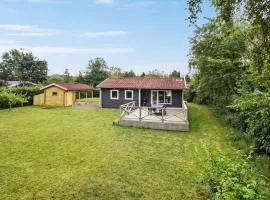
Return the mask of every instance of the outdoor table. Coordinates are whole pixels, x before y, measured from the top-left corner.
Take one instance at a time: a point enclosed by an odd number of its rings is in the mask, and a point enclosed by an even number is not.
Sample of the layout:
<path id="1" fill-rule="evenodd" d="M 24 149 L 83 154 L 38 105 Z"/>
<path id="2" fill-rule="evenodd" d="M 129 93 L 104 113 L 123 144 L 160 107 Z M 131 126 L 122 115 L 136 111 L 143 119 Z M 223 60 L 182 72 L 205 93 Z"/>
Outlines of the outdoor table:
<path id="1" fill-rule="evenodd" d="M 162 111 L 164 109 L 163 113 L 165 116 L 166 114 L 166 109 L 163 108 L 167 108 L 166 107 L 165 105 L 152 105 L 152 107 L 148 108 L 149 114 L 154 114 L 152 113 L 157 114 L 162 114 Z"/>

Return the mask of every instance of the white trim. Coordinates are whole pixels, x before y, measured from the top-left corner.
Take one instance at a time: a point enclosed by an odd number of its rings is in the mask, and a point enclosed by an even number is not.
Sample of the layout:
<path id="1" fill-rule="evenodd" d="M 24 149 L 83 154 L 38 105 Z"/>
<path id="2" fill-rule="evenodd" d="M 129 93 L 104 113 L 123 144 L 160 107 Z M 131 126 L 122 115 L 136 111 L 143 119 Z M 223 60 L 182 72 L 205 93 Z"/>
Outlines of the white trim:
<path id="1" fill-rule="evenodd" d="M 133 100 L 134 96 L 133 94 L 134 94 L 133 90 L 125 90 L 125 100 Z M 132 98 L 127 98 L 127 94 L 126 96 L 127 92 L 132 92 Z"/>
<path id="2" fill-rule="evenodd" d="M 139 87 L 139 107 L 141 107 L 141 89 Z"/>
<path id="3" fill-rule="evenodd" d="M 118 100 L 119 98 L 119 90 L 117 90 L 113 89 L 115 90 L 110 90 L 110 99 L 114 100 Z M 112 92 L 115 91 L 117 92 L 117 98 L 113 98 L 112 96 Z"/>
<path id="4" fill-rule="evenodd" d="M 99 99 L 100 97 L 99 101 L 99 105 L 102 109 L 102 89 L 100 89 L 100 92 Z"/>
<path id="5" fill-rule="evenodd" d="M 61 86 L 55 83 L 51 83 L 53 84 L 50 84 L 40 89 L 42 90 L 50 87 L 53 86 L 60 88 L 64 90 L 67 90 L 67 88 Z"/>
<path id="6" fill-rule="evenodd" d="M 158 91 L 156 92 L 163 91 L 170 91 L 171 93 L 171 102 L 169 103 L 159 103 L 158 100 L 159 102 L 158 97 L 157 95 L 157 104 L 160 105 L 172 105 L 172 97 L 173 99 L 172 94 L 172 90 L 151 90 L 151 101 L 151 105 L 153 105 L 153 101 L 152 100 L 153 100 L 152 96 L 153 98 L 152 94 L 153 96 L 153 91 Z"/>

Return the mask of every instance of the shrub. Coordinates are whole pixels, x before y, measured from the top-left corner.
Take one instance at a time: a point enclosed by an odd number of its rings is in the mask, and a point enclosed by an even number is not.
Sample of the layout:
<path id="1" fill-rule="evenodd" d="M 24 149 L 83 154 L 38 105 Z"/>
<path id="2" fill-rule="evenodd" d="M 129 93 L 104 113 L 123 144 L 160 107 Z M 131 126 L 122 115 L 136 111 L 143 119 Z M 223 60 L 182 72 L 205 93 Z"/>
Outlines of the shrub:
<path id="1" fill-rule="evenodd" d="M 217 199 L 228 200 L 236 200 L 240 199 L 253 200 L 266 199 L 264 188 L 266 184 L 266 179 L 263 175 L 259 175 L 257 171 L 252 166 L 249 162 L 247 158 L 238 157 L 235 159 L 230 158 L 228 155 L 220 154 L 211 154 L 210 166 L 207 170 L 203 179 L 201 183 L 209 188 L 210 194 L 210 199 L 217 200 Z"/>
<path id="2" fill-rule="evenodd" d="M 270 97 L 270 93 L 265 93 L 257 91 L 251 93 L 247 93 L 243 94 L 235 100 L 230 108 L 234 109 L 235 111 L 239 112 L 245 125 L 245 132 L 254 138 L 256 147 L 258 151 L 269 154 L 270 152 Z"/>
<path id="3" fill-rule="evenodd" d="M 6 91 L 2 91 L 1 93 L 0 91 L 0 107 L 4 108 L 7 107 L 11 108 L 11 106 L 15 106 L 22 105 L 27 102 L 27 98 L 25 96 L 12 93 Z"/>
<path id="4" fill-rule="evenodd" d="M 16 87 L 8 88 L 4 87 L 0 88 L 0 92 L 3 91 L 7 91 L 9 93 L 13 93 L 17 95 L 22 95 L 27 98 L 27 102 L 25 102 L 29 105 L 32 105 L 33 103 L 33 96 L 34 96 L 41 93 L 40 88 L 42 86 L 37 85 L 39 86 L 30 86 L 32 87 L 26 86 Z"/>

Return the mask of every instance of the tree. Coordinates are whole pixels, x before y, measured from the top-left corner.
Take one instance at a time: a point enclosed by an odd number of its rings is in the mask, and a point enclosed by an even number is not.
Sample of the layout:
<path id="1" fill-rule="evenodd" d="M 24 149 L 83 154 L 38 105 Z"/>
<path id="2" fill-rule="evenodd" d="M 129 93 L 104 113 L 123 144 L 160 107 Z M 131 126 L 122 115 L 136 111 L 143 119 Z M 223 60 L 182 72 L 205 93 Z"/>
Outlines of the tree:
<path id="1" fill-rule="evenodd" d="M 128 71 L 126 71 L 123 73 L 123 77 L 136 77 L 136 75 L 134 71 L 132 70 Z"/>
<path id="2" fill-rule="evenodd" d="M 245 23 L 251 27 L 247 32 L 246 38 L 249 43 L 250 64 L 251 76 L 257 88 L 258 89 L 264 91 L 270 91 L 270 39 L 269 35 L 270 31 L 270 0 L 233 0 L 229 1 L 217 0 L 210 0 L 217 11 L 217 19 L 224 23 L 228 26 L 233 26 L 235 19 L 239 19 L 243 25 Z M 201 5 L 203 0 L 188 0 L 188 8 L 190 12 L 189 21 L 190 19 L 191 24 L 195 24 L 198 17 L 198 13 L 202 12 Z"/>
<path id="3" fill-rule="evenodd" d="M 122 75 L 122 71 L 120 67 L 110 67 L 109 70 L 109 76 L 112 77 L 121 77 Z"/>
<path id="4" fill-rule="evenodd" d="M 69 69 L 66 68 L 64 72 L 64 81 L 65 83 L 69 83 L 72 82 L 73 78 L 72 77 L 70 74 Z"/>
<path id="5" fill-rule="evenodd" d="M 56 83 L 61 83 L 66 82 L 64 80 L 64 76 L 62 75 L 57 74 L 53 74 L 53 75 L 48 76 L 47 84 Z"/>
<path id="6" fill-rule="evenodd" d="M 106 61 L 102 58 L 94 58 L 96 59 L 91 60 L 93 59 L 90 60 L 87 68 L 86 71 L 85 79 L 86 83 L 92 84 L 94 87 L 107 78 L 109 74 L 108 71 L 108 67 Z"/>
<path id="7" fill-rule="evenodd" d="M 233 96 L 237 94 L 237 89 L 238 83 L 242 80 L 249 80 L 245 78 L 247 74 L 247 67 L 245 63 L 245 58 L 247 50 L 247 46 L 245 34 L 246 31 L 244 27 L 237 26 L 229 28 L 220 24 L 218 20 L 212 20 L 201 28 L 197 29 L 194 36 L 191 40 L 192 47 L 191 50 L 189 64 L 192 69 L 196 70 L 196 74 L 194 82 L 198 85 L 193 85 L 196 89 L 198 100 L 201 103 L 213 104 L 222 107 L 228 105 L 233 101 Z"/>
<path id="8" fill-rule="evenodd" d="M 168 76 L 171 77 L 177 78 L 178 77 L 179 79 L 180 75 L 180 71 L 173 70 L 173 72 Z"/>
<path id="9" fill-rule="evenodd" d="M 36 83 L 42 83 L 46 81 L 47 79 L 47 71 L 48 73 L 47 61 L 43 60 L 39 60 L 38 58 L 34 57 L 32 53 L 25 53 L 21 50 L 13 49 L 12 51 L 6 52 L 2 55 L 2 61 L 0 65 L 0 78 L 5 80 L 9 80 L 30 81 Z"/>
<path id="10" fill-rule="evenodd" d="M 153 70 L 148 72 L 147 77 L 153 77 L 158 78 L 167 77 L 167 76 L 162 70 L 162 72 L 157 69 L 155 69 Z"/>
<path id="11" fill-rule="evenodd" d="M 78 77 L 76 77 L 75 82 L 81 83 L 85 83 L 85 80 L 84 76 L 80 70 L 79 73 Z"/>
<path id="12" fill-rule="evenodd" d="M 145 77 L 147 75 L 143 72 L 142 71 L 141 77 Z"/>

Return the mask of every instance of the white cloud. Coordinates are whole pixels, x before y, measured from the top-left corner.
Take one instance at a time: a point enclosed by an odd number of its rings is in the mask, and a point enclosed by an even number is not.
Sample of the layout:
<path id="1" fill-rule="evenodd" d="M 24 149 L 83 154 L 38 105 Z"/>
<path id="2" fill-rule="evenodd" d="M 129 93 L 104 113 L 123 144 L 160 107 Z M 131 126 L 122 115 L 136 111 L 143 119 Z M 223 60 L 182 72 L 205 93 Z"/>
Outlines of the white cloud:
<path id="1" fill-rule="evenodd" d="M 87 32 L 80 35 L 83 37 L 105 37 L 120 36 L 125 35 L 128 33 L 124 31 L 108 31 L 106 32 Z"/>
<path id="2" fill-rule="evenodd" d="M 0 24 L 0 30 L 15 31 L 27 31 L 32 30 L 36 27 L 35 26 L 27 25 L 11 24 Z"/>
<path id="3" fill-rule="evenodd" d="M 5 34 L 11 36 L 50 36 L 58 34 L 63 31 L 60 30 L 52 29 L 47 29 L 41 28 L 37 26 L 31 25 L 12 24 L 0 24 L 0 31 L 5 31 Z"/>
<path id="4" fill-rule="evenodd" d="M 11 49 L 19 49 L 21 48 L 28 52 L 31 52 L 41 54 L 76 54 L 85 53 L 102 54 L 121 53 L 131 53 L 135 50 L 132 48 L 123 48 L 105 47 L 95 48 L 75 47 L 71 47 L 51 46 L 34 46 L 14 45 L 1 45 L 0 43 L 0 52 L 8 51 Z"/>
<path id="5" fill-rule="evenodd" d="M 154 2 L 152 1 L 138 1 L 136 2 L 132 2 L 125 4 L 125 6 L 123 7 L 130 8 L 135 8 L 139 7 L 137 8 L 144 7 L 148 7 L 152 5 L 153 5 Z"/>
<path id="6" fill-rule="evenodd" d="M 95 0 L 95 2 L 94 0 L 95 4 L 108 5 L 112 5 L 116 3 L 116 0 Z"/>

